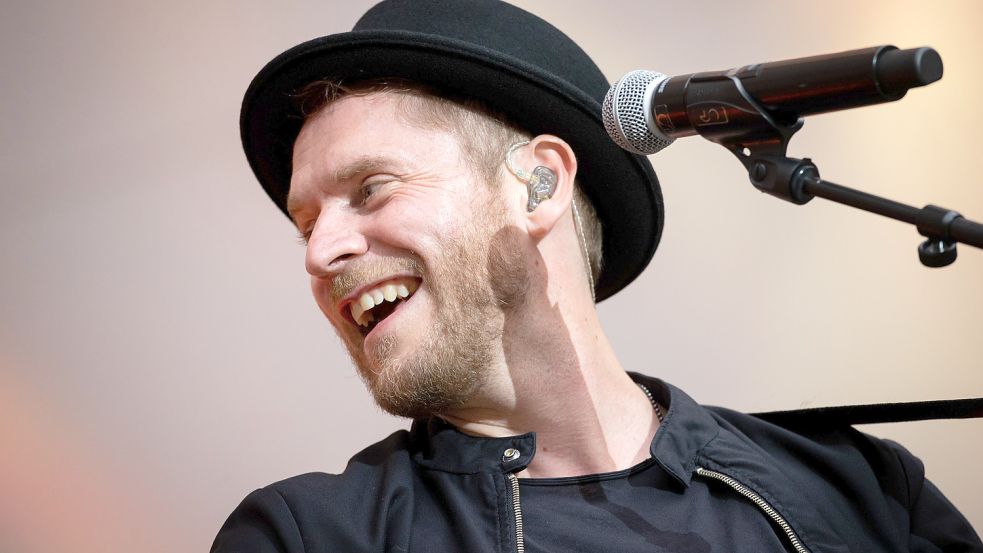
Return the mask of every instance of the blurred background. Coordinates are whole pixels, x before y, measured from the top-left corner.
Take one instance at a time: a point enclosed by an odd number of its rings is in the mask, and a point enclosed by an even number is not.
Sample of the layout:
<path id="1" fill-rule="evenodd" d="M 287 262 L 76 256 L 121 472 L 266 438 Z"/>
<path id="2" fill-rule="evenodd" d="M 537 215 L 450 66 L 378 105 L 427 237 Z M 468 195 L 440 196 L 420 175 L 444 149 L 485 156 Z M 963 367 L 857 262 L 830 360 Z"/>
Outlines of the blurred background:
<path id="1" fill-rule="evenodd" d="M 371 1 L 306 2 L 34 2 L 6 0 L 0 24 L 0 427 L 0 552 L 205 551 L 229 512 L 251 489 L 306 471 L 340 471 L 353 452 L 408 424 L 375 409 L 311 297 L 295 232 L 255 181 L 240 151 L 237 122 L 240 98 L 253 75 L 274 55 L 308 38 L 348 30 Z M 961 246 L 959 261 L 946 269 L 925 269 L 917 261 L 918 234 L 909 226 L 818 199 L 800 208 L 754 191 L 740 165 L 726 150 L 694 136 L 652 157 L 666 196 L 667 222 L 661 248 L 642 278 L 598 308 L 626 368 L 666 378 L 702 402 L 753 411 L 845 404 L 983 396 L 983 251 Z M 639 67 L 680 74 L 885 44 L 935 47 L 945 60 L 945 78 L 899 102 L 809 118 L 790 146 L 790 155 L 813 158 L 826 179 L 918 206 L 933 202 L 983 220 L 983 179 L 977 166 L 983 90 L 983 3 L 973 0 L 932 3 L 894 0 L 791 2 L 516 0 L 517 4 L 555 23 L 589 51 L 611 80 Z M 926 462 L 927 473 L 978 528 L 983 528 L 983 483 L 975 472 L 983 452 L 983 419 L 866 426 L 863 430 L 903 442 Z"/>

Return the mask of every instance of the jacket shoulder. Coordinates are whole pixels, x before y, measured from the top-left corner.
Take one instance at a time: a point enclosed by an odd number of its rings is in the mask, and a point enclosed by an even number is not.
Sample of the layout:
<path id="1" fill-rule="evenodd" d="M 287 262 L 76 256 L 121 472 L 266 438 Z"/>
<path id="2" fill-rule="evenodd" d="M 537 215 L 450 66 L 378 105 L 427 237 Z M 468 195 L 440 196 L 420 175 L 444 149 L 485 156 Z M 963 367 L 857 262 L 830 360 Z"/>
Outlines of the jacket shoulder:
<path id="1" fill-rule="evenodd" d="M 896 538 L 911 545 L 912 550 L 983 551 L 979 537 L 965 518 L 925 476 L 923 462 L 897 442 L 874 437 L 843 424 L 779 424 L 754 416 L 719 407 L 707 407 L 710 412 L 733 437 L 762 452 L 794 483 L 797 492 L 811 497 L 816 508 L 831 520 L 852 512 L 851 520 L 874 520 L 882 527 L 904 528 L 904 535 Z M 844 519 L 841 523 L 844 527 L 853 523 Z"/>
<path id="2" fill-rule="evenodd" d="M 376 522 L 385 519 L 387 510 L 406 508 L 407 493 L 400 494 L 398 489 L 411 490 L 413 480 L 408 431 L 402 430 L 354 455 L 341 474 L 314 472 L 299 475 L 276 482 L 252 492 L 233 510 L 216 537 L 211 549 L 211 553 L 295 553 L 324 550 L 359 551 L 382 550 L 385 538 Z M 355 501 L 363 497 L 371 497 L 376 501 Z"/>
<path id="3" fill-rule="evenodd" d="M 873 478 L 882 489 L 904 505 L 910 504 L 909 491 L 913 484 L 924 479 L 924 471 L 920 461 L 899 445 L 861 432 L 847 425 L 783 425 L 751 415 L 720 407 L 706 407 L 720 424 L 740 440 L 759 448 L 789 471 L 831 477 L 838 472 L 850 481 Z"/>
<path id="4" fill-rule="evenodd" d="M 338 474 L 319 472 L 312 472 L 299 475 L 270 484 L 266 488 L 276 491 L 289 502 L 314 502 L 320 497 L 349 493 L 349 488 L 356 488 L 363 493 L 367 492 L 366 487 L 373 480 L 382 480 L 396 473 L 412 471 L 412 463 L 410 451 L 409 434 L 406 430 L 400 430 L 355 454 L 349 461 L 344 471 Z"/>

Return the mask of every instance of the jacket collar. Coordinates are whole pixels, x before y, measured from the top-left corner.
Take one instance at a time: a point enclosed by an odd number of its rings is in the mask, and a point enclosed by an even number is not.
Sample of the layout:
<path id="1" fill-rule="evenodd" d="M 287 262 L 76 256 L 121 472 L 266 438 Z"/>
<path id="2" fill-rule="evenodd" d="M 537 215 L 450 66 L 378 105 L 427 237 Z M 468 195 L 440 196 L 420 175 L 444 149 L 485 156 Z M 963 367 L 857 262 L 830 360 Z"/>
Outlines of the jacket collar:
<path id="1" fill-rule="evenodd" d="M 649 389 L 654 399 L 661 405 L 667 407 L 663 420 L 650 446 L 651 455 L 664 470 L 683 485 L 688 487 L 694 472 L 698 455 L 720 432 L 719 424 L 706 410 L 681 390 L 661 380 L 636 373 L 629 373 L 633 380 Z"/>
<path id="2" fill-rule="evenodd" d="M 437 416 L 426 419 L 418 419 L 414 421 L 411 430 L 412 455 L 415 462 L 426 468 L 448 472 L 467 474 L 483 472 L 517 472 L 523 470 L 534 457 L 536 445 L 535 433 L 530 432 L 522 435 L 500 438 L 477 437 L 465 434 Z"/>
<path id="3" fill-rule="evenodd" d="M 524 469 L 534 457 L 536 446 L 536 437 L 534 432 L 521 435 L 501 438 L 476 437 L 465 434 L 441 419 L 433 417 L 414 421 L 411 430 L 412 455 L 415 462 L 426 468 L 448 472 L 467 474 L 483 472 L 516 472 Z M 719 425 L 707 411 L 679 389 L 658 379 L 634 373 L 628 373 L 633 380 L 647 387 L 656 401 L 667 408 L 663 421 L 650 446 L 651 455 L 665 471 L 684 486 L 688 486 L 695 468 L 698 454 L 720 431 Z"/>

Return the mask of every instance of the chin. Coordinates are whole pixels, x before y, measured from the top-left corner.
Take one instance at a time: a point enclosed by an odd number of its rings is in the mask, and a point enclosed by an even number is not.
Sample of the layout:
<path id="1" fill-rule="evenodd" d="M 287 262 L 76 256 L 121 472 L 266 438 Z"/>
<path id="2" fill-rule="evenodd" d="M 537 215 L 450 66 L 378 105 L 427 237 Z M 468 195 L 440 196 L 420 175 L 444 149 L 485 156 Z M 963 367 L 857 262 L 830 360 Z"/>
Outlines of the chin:
<path id="1" fill-rule="evenodd" d="M 488 365 L 486 359 L 471 359 L 466 355 L 458 355 L 444 348 L 424 344 L 414 348 L 405 348 L 405 344 L 384 338 L 372 348 L 371 353 L 365 352 L 355 360 L 360 375 L 379 406 L 388 413 L 401 417 L 416 418 L 439 414 L 468 403 L 482 383 Z"/>

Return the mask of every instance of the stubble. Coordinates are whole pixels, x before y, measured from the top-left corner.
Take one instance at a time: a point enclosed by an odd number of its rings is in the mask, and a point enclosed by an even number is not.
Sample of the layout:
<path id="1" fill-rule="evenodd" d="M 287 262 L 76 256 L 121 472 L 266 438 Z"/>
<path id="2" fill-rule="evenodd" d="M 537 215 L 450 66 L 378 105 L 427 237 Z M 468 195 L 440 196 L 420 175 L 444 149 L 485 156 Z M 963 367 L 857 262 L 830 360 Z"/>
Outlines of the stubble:
<path id="1" fill-rule="evenodd" d="M 503 206 L 487 206 L 475 211 L 481 214 L 457 236 L 448 237 L 440 257 L 426 264 L 413 259 L 396 259 L 380 260 L 369 266 L 356 267 L 338 276 L 335 286 L 342 296 L 361 285 L 393 273 L 412 271 L 423 278 L 423 285 L 432 298 L 433 312 L 423 339 L 409 351 L 403 351 L 397 335 L 390 333 L 380 337 L 367 354 L 364 349 L 364 341 L 360 334 L 347 336 L 338 330 L 360 375 L 379 406 L 388 413 L 403 417 L 416 418 L 440 414 L 467 404 L 487 380 L 499 349 L 505 313 L 523 303 L 528 286 L 528 277 L 517 240 L 501 219 L 489 214 L 502 212 Z"/>

